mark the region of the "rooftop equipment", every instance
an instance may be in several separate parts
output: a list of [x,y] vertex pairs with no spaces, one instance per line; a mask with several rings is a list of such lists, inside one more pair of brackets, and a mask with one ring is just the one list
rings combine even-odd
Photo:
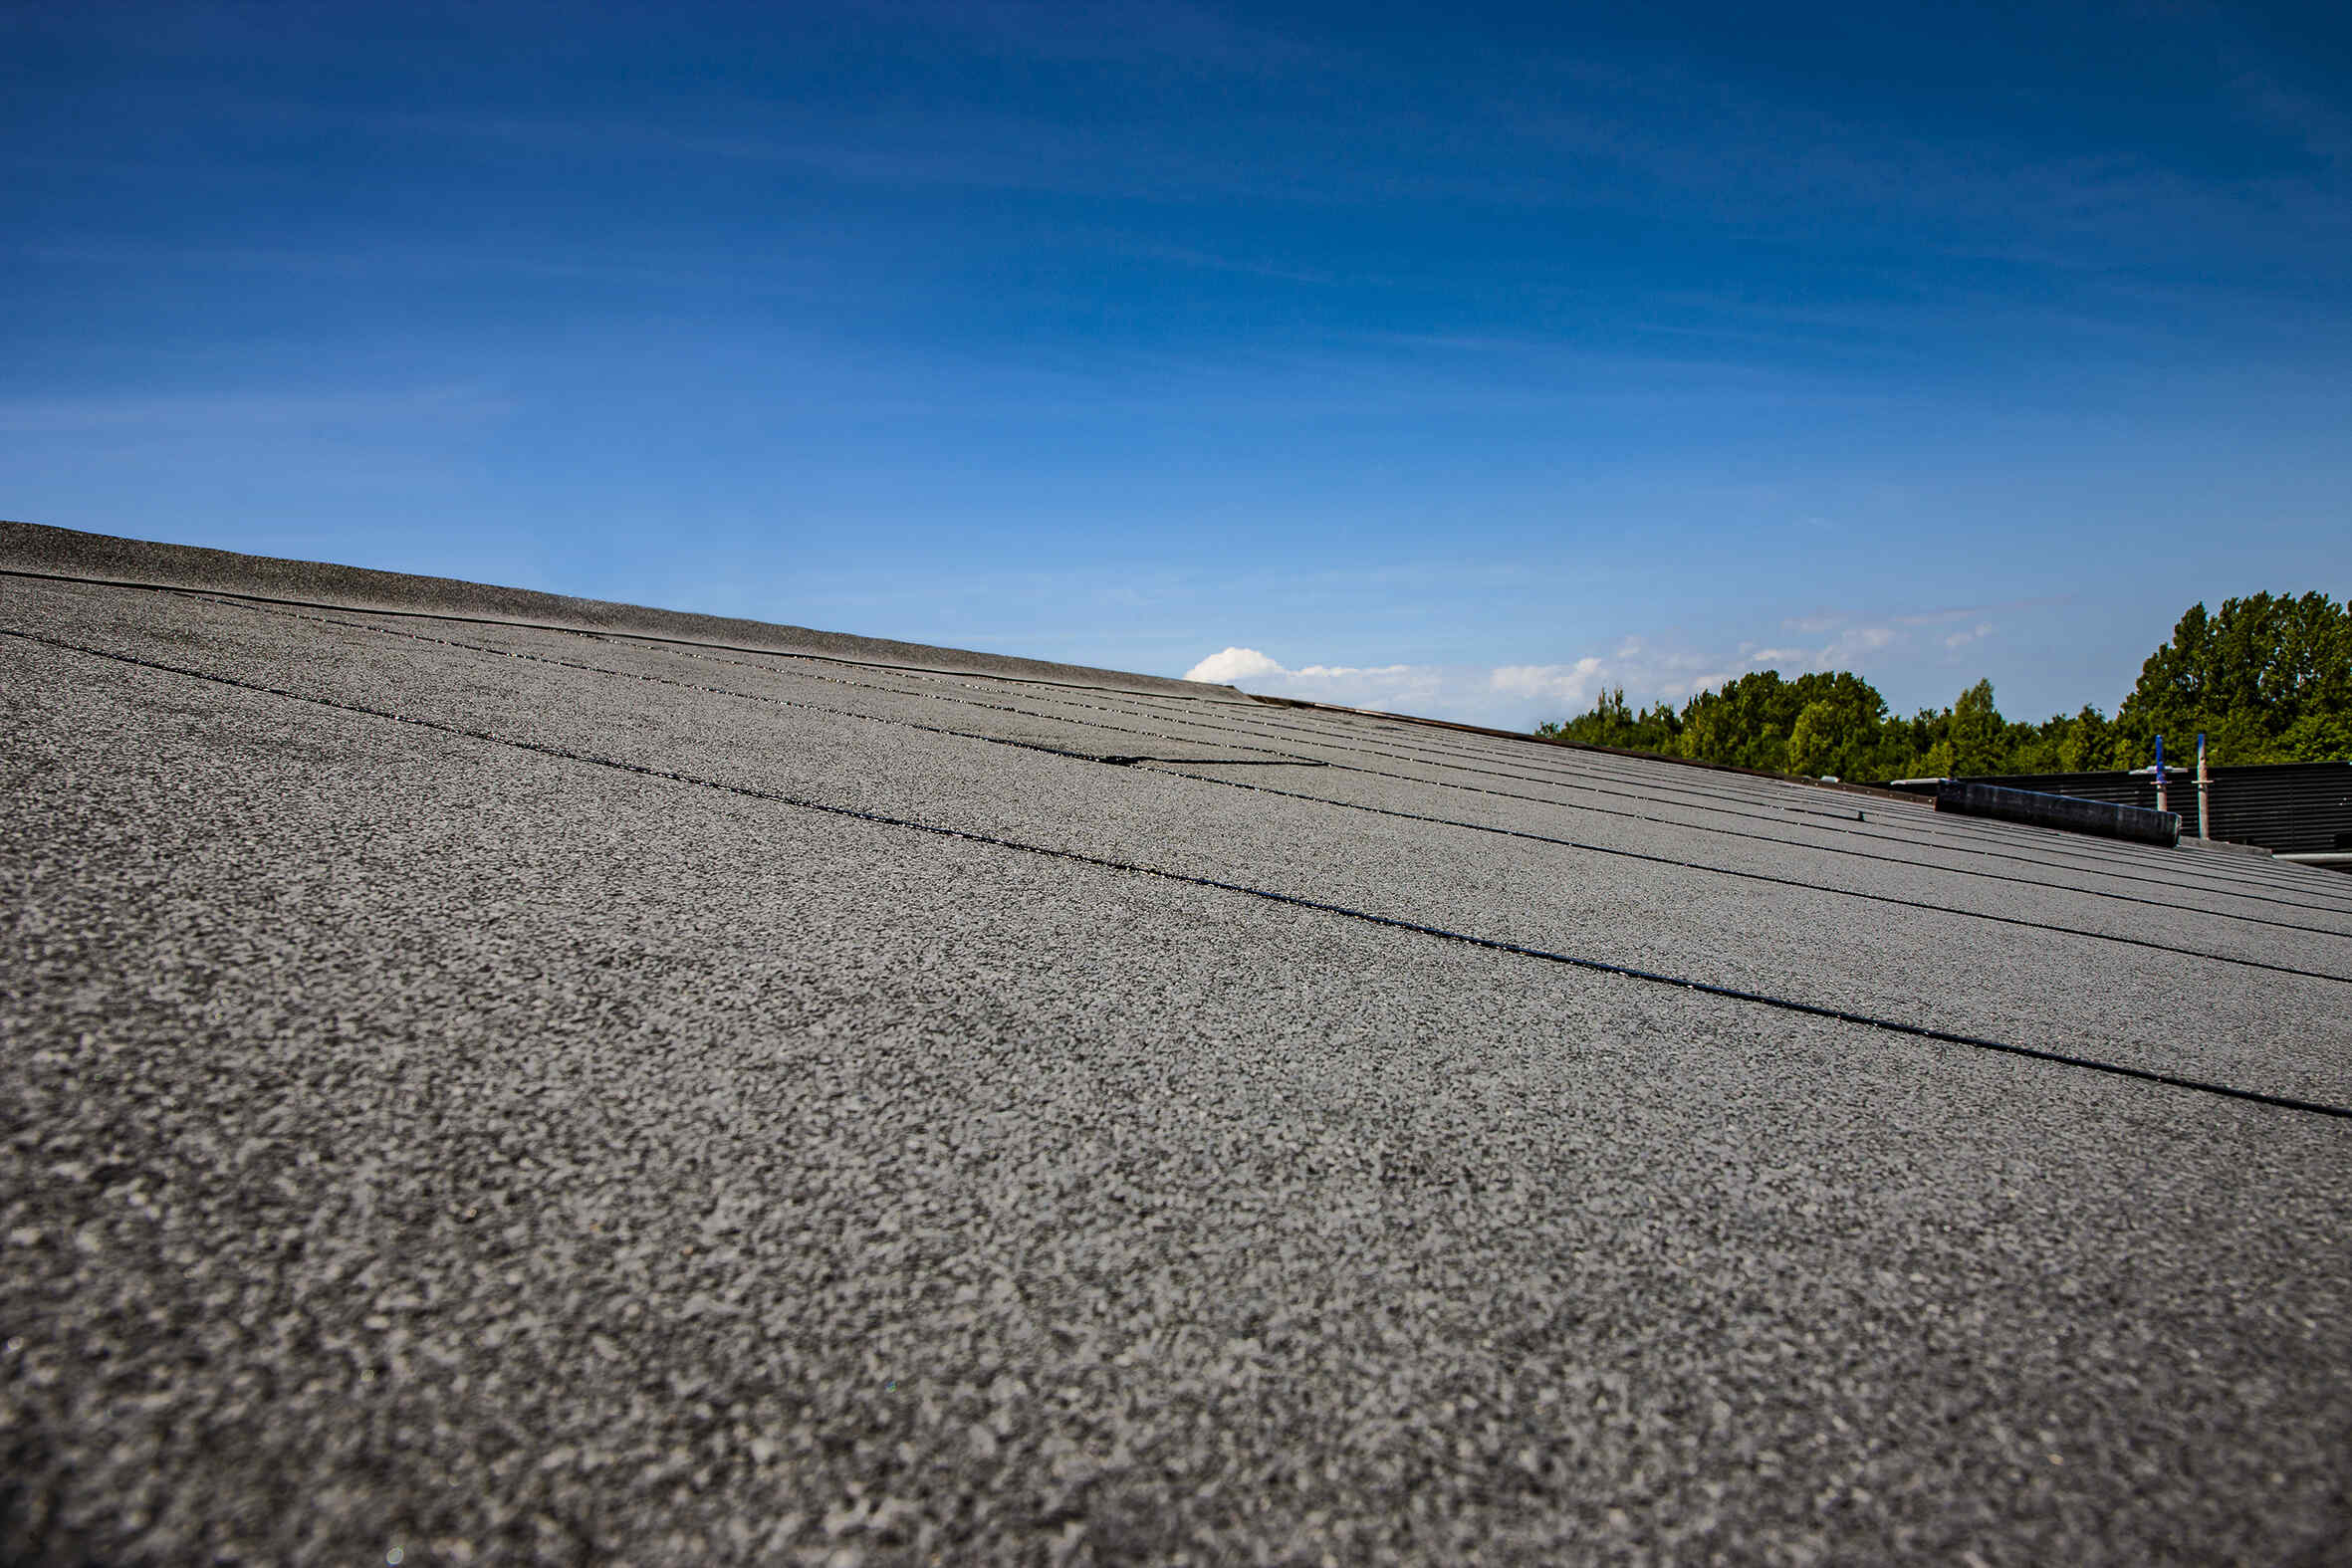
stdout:
[[[2199,836],[2268,849],[2280,854],[2326,854],[2352,850],[2352,762],[2331,762],[2210,767],[2202,802],[2206,818]],[[1980,782],[2009,788],[2055,793],[2146,807],[2157,803],[2151,771],[2033,775],[1988,778]]]
[[2009,820],[2049,828],[2177,846],[2181,835],[2181,816],[2175,812],[1963,781],[1941,780],[1935,785],[1935,810]]

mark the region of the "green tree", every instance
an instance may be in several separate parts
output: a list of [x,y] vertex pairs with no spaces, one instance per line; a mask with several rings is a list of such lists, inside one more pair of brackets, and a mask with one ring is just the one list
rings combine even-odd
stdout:
[[[1887,705],[1871,685],[1850,673],[1806,673],[1789,682],[1768,669],[1744,676],[1715,691],[1699,693],[1684,708],[1678,754],[1694,759],[1767,770],[1866,776],[1876,763]],[[1799,721],[1808,710],[1818,710],[1804,731],[1802,760],[1791,755],[1798,739]]]
[[1948,772],[1961,777],[1997,774],[2005,771],[2004,724],[1996,706],[1993,686],[1989,680],[1981,680],[1963,692],[1951,711],[1947,734],[1951,746],[1952,766]]
[[1681,715],[1663,700],[1638,714],[1628,706],[1622,687],[1603,693],[1591,711],[1569,720],[1543,724],[1535,733],[1546,739],[1675,755],[1682,726]]
[[2352,714],[2352,608],[2315,591],[2295,597],[2265,593],[2226,600],[2218,614],[2209,614],[2203,602],[2192,607],[2144,664],[2138,682],[2117,713],[2113,749],[2134,765],[2147,761],[2158,733],[2167,736],[2169,755],[2188,758],[2195,733],[2206,732],[2216,759],[2232,763],[2319,760],[2345,756],[2344,720]]
[[2218,763],[2249,763],[2352,758],[2352,607],[2313,591],[2297,597],[2266,594],[2226,601],[2218,615],[2194,605],[2152,656],[2112,721],[2094,705],[2035,724],[2003,720],[1989,680],[1968,687],[1948,710],[1925,709],[1908,719],[1892,719],[1879,692],[1851,673],[1807,673],[1786,681],[1774,670],[1756,672],[1690,698],[1678,711],[1663,701],[1637,714],[1619,689],[1604,693],[1591,712],[1540,728],[1544,738],[1646,751],[1716,763],[1854,780],[2080,771],[2144,766],[2157,733],[2168,736],[2170,758],[2190,764],[2196,733],[2206,732]]
[[2066,722],[2058,750],[2057,771],[2066,772],[2094,771],[2106,768],[2115,745],[2112,726],[2101,711],[2087,703],[2072,720]]
[[1802,675],[1792,684],[1796,696],[1805,702],[1790,725],[1787,761],[1789,771],[1804,775],[1859,779],[1874,778],[1887,759],[1887,707],[1882,695],[1866,681],[1847,673]]
[[1787,738],[1802,704],[1776,671],[1769,670],[1739,677],[1717,690],[1698,693],[1685,708],[1680,750],[1684,756],[1729,765],[1776,771],[1784,769]]
[[1788,768],[1793,773],[1810,776],[1832,774],[1834,763],[1846,740],[1835,706],[1825,700],[1817,700],[1800,711],[1791,729],[1788,748]]
[[2279,739],[2277,749],[2287,761],[2328,761],[2352,758],[2352,708],[2339,708],[2331,711],[2308,713],[2294,723]]

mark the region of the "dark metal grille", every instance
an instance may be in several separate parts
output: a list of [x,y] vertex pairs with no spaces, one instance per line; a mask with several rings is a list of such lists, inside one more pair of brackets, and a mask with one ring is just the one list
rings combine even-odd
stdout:
[[[2352,847],[2352,762],[2211,767],[2211,837],[2268,848],[2281,853],[2324,852]],[[1983,777],[1973,782],[2152,808],[2157,804],[2154,777],[2117,772]],[[2168,769],[2167,808],[2182,816],[2184,836],[2195,836],[2199,822],[2194,761],[2186,770]]]

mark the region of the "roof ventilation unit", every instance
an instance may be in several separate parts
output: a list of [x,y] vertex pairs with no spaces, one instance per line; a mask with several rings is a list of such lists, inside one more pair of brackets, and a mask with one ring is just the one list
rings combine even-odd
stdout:
[[2092,799],[1949,780],[1936,784],[1935,810],[2023,822],[2047,828],[2177,846],[2181,836],[2180,813]]

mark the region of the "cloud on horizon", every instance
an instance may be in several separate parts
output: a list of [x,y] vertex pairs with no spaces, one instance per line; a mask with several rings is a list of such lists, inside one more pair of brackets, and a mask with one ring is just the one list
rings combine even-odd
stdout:
[[1291,669],[1258,649],[1234,646],[1202,659],[1183,678],[1230,685],[1256,693],[1520,729],[1584,711],[1645,651],[1629,641],[1614,660],[1591,655],[1569,663],[1492,666],[1390,664],[1381,666],[1309,665]]
[[1987,614],[2035,607],[2050,601],[2021,601],[2017,604],[1970,605],[1869,617],[1829,609],[1781,621],[1782,639],[1739,642],[1734,649],[1703,649],[1675,639],[1624,638],[1610,651],[1562,663],[1490,666],[1399,663],[1359,666],[1314,663],[1293,668],[1256,647],[1231,645],[1193,665],[1184,679],[1237,686],[1249,692],[1523,730],[1587,711],[1605,691],[1621,688],[1636,708],[1660,701],[1677,703],[1753,672],[1773,668],[1789,676],[1809,671],[1847,670],[1873,680],[1893,662],[1948,661],[1962,649],[1979,647],[2000,629]]

